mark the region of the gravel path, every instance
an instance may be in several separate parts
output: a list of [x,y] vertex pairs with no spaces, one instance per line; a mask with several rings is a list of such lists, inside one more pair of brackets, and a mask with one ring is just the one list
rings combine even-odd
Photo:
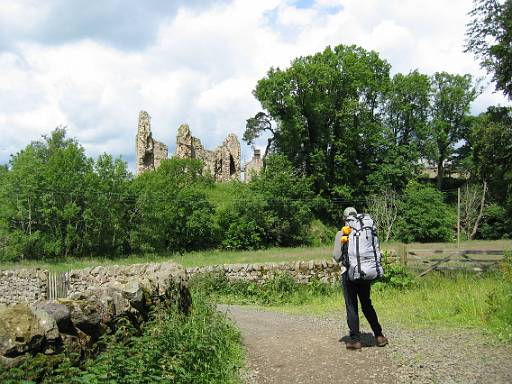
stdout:
[[[239,306],[222,306],[218,308],[233,319],[241,331],[248,354],[248,384],[287,383],[308,383],[315,384],[348,382],[352,384],[371,383],[512,383],[512,347],[495,343],[477,331],[461,330],[414,330],[383,324],[385,334],[390,338],[390,345],[380,348],[374,346],[374,337],[368,333],[363,334],[363,351],[346,351],[342,337],[348,333],[344,317],[326,319],[317,317],[292,315],[277,312],[257,310]],[[368,332],[369,328],[363,320],[363,332]]]

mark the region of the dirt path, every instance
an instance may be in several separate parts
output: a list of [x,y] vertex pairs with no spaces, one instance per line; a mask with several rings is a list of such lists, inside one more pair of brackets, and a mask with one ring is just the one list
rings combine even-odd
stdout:
[[474,331],[453,331],[396,329],[388,324],[384,324],[385,333],[390,337],[390,345],[383,348],[374,347],[373,335],[364,334],[362,351],[348,351],[340,338],[346,334],[345,318],[325,319],[309,316],[301,316],[258,310],[237,306],[221,306],[220,310],[227,313],[236,323],[241,331],[248,354],[248,384],[284,383],[305,383],[318,384],[347,382],[352,384],[375,383],[512,383],[512,347],[492,343],[489,339]]

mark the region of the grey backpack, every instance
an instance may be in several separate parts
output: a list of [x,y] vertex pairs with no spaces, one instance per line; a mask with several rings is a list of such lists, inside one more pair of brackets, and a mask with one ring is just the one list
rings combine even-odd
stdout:
[[370,215],[364,214],[360,214],[356,216],[349,216],[346,220],[345,225],[350,227],[351,231],[348,237],[348,242],[342,245],[342,261],[347,269],[348,277],[350,281],[370,281],[382,277],[384,273],[381,263],[381,253],[375,225],[373,220]]

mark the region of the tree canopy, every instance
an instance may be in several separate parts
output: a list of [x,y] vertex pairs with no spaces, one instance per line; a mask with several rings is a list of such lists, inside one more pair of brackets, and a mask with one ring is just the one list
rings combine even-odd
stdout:
[[481,67],[485,68],[492,75],[496,85],[496,90],[501,90],[508,98],[512,100],[512,0],[499,1],[497,0],[475,0],[473,9],[470,13],[472,20],[468,25],[466,34],[467,38],[466,52],[472,52],[480,62]]

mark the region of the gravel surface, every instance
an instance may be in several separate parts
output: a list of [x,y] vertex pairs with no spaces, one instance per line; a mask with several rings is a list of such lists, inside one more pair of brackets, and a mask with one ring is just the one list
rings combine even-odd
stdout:
[[382,348],[377,347],[366,322],[362,320],[363,346],[362,351],[350,351],[345,348],[344,337],[348,332],[344,316],[328,319],[311,316],[302,316],[252,309],[244,307],[223,305],[218,308],[233,319],[241,331],[248,355],[247,384],[286,383],[384,383],[512,383],[512,347],[500,344],[474,330],[407,329],[383,323],[384,333],[390,338],[390,344]]

